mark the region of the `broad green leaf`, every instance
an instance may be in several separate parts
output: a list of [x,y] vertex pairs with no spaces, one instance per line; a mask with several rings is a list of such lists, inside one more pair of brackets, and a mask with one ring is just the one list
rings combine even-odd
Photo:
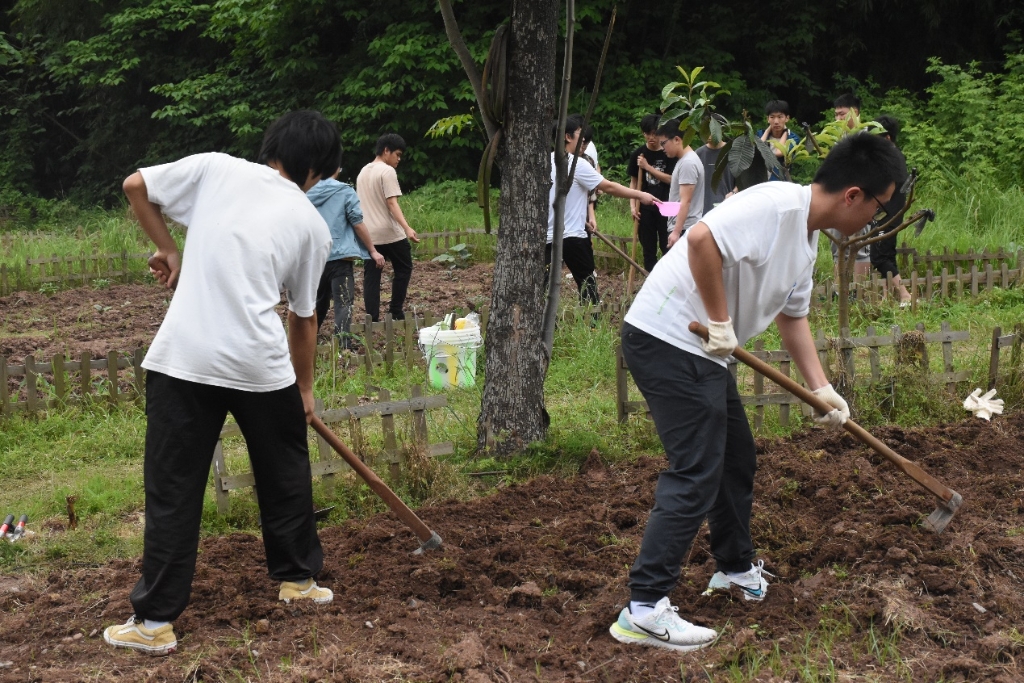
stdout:
[[732,141],[728,156],[728,167],[733,176],[737,177],[750,167],[755,155],[755,148],[754,144],[749,137],[743,136],[737,138]]
[[721,143],[723,135],[721,123],[713,116],[708,119],[708,128],[709,134],[712,144],[717,145]]
[[691,83],[695,81],[698,74],[702,72],[704,68],[703,66],[699,66],[694,68],[689,77],[689,80]]

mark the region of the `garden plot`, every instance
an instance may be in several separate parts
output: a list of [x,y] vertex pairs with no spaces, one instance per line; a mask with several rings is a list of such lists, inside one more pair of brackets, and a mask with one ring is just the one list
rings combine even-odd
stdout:
[[416,537],[389,514],[321,529],[327,564],[320,580],[336,592],[333,605],[291,608],[276,601],[276,585],[266,576],[260,539],[241,533],[203,540],[191,604],[176,624],[180,652],[162,661],[104,646],[98,629],[129,617],[128,593],[139,575],[137,558],[92,567],[58,566],[48,575],[0,577],[0,662],[0,681],[78,681],[83,680],[438,681],[955,680],[1018,681],[1024,673],[1024,487],[1024,414],[1016,413],[988,423],[972,420],[919,429],[881,428],[877,436],[964,495],[964,504],[942,536],[914,526],[934,505],[934,499],[847,434],[815,429],[791,439],[760,441],[752,532],[759,556],[777,577],[760,605],[724,595],[701,596],[713,568],[705,533],[698,536],[673,599],[687,618],[724,631],[719,643],[705,651],[682,656],[620,645],[606,631],[627,598],[626,577],[640,541],[662,458],[649,458],[608,467],[595,452],[575,478],[542,477],[523,484],[500,486],[487,498],[420,508],[419,515],[445,538],[443,549],[415,558]]

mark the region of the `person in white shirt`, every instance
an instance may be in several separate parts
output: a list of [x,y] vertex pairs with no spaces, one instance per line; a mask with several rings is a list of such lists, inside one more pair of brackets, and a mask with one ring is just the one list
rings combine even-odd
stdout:
[[659,143],[667,156],[676,160],[669,186],[669,202],[680,202],[677,215],[668,219],[667,224],[668,232],[667,245],[669,249],[680,239],[684,232],[695,224],[704,213],[704,190],[706,181],[703,161],[688,145],[684,144],[678,120],[674,119],[662,125],[657,132]]
[[[588,223],[589,193],[596,189],[614,196],[636,199],[647,206],[657,201],[651,194],[631,189],[603,178],[597,170],[581,156],[577,162],[574,175],[565,202],[563,242],[563,261],[570,270],[579,290],[582,304],[599,305],[593,250]],[[580,138],[584,120],[575,116],[569,116],[566,121],[563,153],[568,155],[570,169]],[[549,192],[549,210],[546,253],[546,263],[550,266],[554,228],[554,203],[556,195],[556,170],[554,153],[551,155],[551,186]]]
[[[246,441],[256,485],[269,575],[280,583],[278,599],[330,603],[334,594],[314,581],[324,562],[315,524],[306,426],[314,413],[313,374],[317,328],[315,312],[316,289],[332,244],[330,230],[304,192],[339,167],[341,150],[337,128],[317,112],[299,111],[284,115],[267,129],[257,164],[219,153],[197,154],[171,163],[141,169],[124,180],[124,191],[143,230],[157,246],[149,267],[162,285],[176,289],[167,314],[145,358],[147,424],[144,469],[146,523],[141,577],[129,596],[135,613],[127,623],[104,629],[106,643],[161,655],[175,651],[177,643],[171,624],[188,605],[197,556],[204,495],[215,447],[227,413],[231,411]],[[188,227],[183,257],[169,232],[163,214]],[[276,310],[284,290],[288,305],[287,335]]]
[[[625,360],[646,401],[668,458],[668,468],[660,474],[652,509],[638,556],[629,574],[631,599],[609,630],[617,641],[684,651],[707,646],[719,636],[715,630],[694,625],[678,616],[668,597],[679,581],[681,565],[702,522],[707,517],[717,569],[707,590],[738,588],[747,600],[763,600],[768,588],[762,561],[752,564],[755,554],[750,534],[750,519],[756,463],[754,442],[735,383],[726,366],[732,351],[766,329],[774,319],[784,344],[812,391],[835,409],[815,419],[838,427],[849,417],[848,405],[829,383],[819,361],[807,320],[819,230],[832,227],[849,236],[864,226],[889,199],[906,174],[904,159],[885,138],[861,132],[839,142],[823,162],[810,186],[766,182],[736,194],[703,216],[658,264],[644,284],[624,320],[621,338]],[[704,324],[711,334],[705,342],[687,330],[692,320]]]

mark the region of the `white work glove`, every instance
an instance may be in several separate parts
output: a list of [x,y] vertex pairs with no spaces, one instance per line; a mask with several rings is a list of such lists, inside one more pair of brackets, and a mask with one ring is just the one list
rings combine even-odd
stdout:
[[819,424],[832,427],[839,427],[843,425],[850,416],[849,406],[843,397],[837,393],[830,383],[813,391],[813,394],[833,407],[834,409],[823,415],[815,411],[814,420]]
[[735,335],[731,318],[723,322],[718,322],[709,320],[707,326],[709,335],[707,341],[702,340],[702,348],[706,353],[724,358],[730,356],[738,345],[738,341]]
[[981,394],[982,390],[979,388],[973,392],[964,400],[963,405],[965,409],[972,412],[975,416],[988,421],[995,414],[1001,414],[1003,411],[1003,399],[995,399],[996,390],[992,389],[983,395]]

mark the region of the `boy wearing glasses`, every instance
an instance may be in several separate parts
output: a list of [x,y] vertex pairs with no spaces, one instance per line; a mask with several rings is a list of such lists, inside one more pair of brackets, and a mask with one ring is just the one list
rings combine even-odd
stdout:
[[668,246],[670,250],[685,231],[697,223],[704,211],[704,194],[705,176],[703,162],[691,148],[683,143],[678,120],[674,119],[664,124],[658,131],[659,142],[666,155],[677,160],[672,174],[669,190],[669,202],[680,202],[677,215],[668,219]]
[[[756,563],[750,528],[756,458],[754,440],[727,359],[740,346],[775,322],[783,343],[812,391],[834,409],[816,418],[821,423],[838,427],[850,416],[847,403],[831,386],[820,364],[807,320],[819,230],[832,226],[847,236],[862,228],[878,211],[876,200],[887,203],[906,174],[905,162],[892,144],[878,136],[860,132],[841,140],[824,160],[811,185],[764,183],[751,187],[704,215],[663,259],[646,280],[624,320],[621,336],[623,355],[652,415],[669,465],[658,477],[655,498],[638,556],[629,574],[630,600],[608,630],[618,642],[681,651],[703,648],[717,640],[718,632],[683,620],[670,600],[692,542],[706,517],[717,568],[706,590],[739,590],[746,600],[763,601],[769,588],[762,560]],[[709,328],[705,342],[687,330],[693,320]]]

